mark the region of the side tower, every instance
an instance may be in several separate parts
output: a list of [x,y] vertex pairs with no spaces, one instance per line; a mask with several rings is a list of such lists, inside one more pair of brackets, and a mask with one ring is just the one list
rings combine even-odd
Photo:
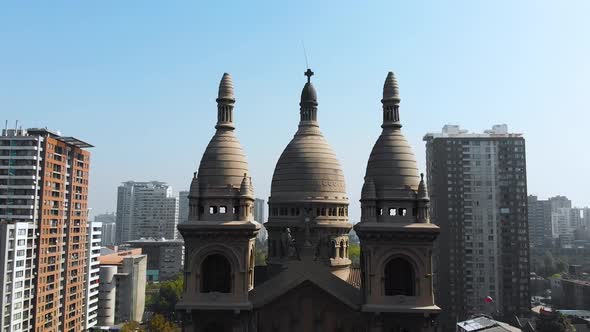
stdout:
[[221,81],[217,100],[218,108],[218,118],[215,134],[209,143],[203,155],[198,172],[194,174],[190,187],[189,202],[189,219],[187,223],[179,224],[178,228],[185,241],[185,279],[184,294],[176,308],[183,317],[183,331],[245,331],[249,318],[249,312],[252,306],[248,300],[248,292],[253,288],[254,274],[254,254],[255,238],[261,226],[253,220],[254,195],[245,155],[237,138],[234,133],[233,112],[235,100],[231,76],[225,72]]
[[279,271],[288,265],[289,261],[302,259],[302,256],[309,256],[339,277],[346,280],[349,274],[351,261],[348,257],[348,233],[351,228],[348,218],[348,201],[343,173],[335,154],[321,132],[317,118],[318,103],[316,90],[311,82],[312,71],[308,69],[306,73],[307,81],[302,90],[300,105],[300,120],[297,132],[279,158],[272,179],[268,221],[265,225],[268,231],[268,263],[271,273]]
[[361,241],[361,260],[363,303],[362,311],[366,313],[371,331],[433,331],[433,316],[440,310],[434,303],[433,295],[431,258],[433,243],[439,232],[438,226],[431,224],[428,216],[429,200],[423,177],[418,175],[417,163],[410,146],[401,131],[401,124],[399,114],[399,91],[397,82],[393,73],[389,72],[385,81],[383,92],[383,117],[382,132],[374,146],[369,159],[361,195],[361,220],[354,228]]

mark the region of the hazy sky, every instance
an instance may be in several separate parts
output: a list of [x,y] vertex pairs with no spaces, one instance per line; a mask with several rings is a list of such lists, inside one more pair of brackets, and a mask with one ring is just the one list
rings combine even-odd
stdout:
[[380,132],[382,84],[388,71],[396,71],[400,85],[403,129],[416,154],[420,168],[424,170],[424,133],[438,131],[446,123],[458,124],[472,131],[480,131],[499,123],[508,123],[510,131],[524,133],[527,145],[528,192],[543,197],[560,194],[569,196],[576,205],[590,205],[589,93],[590,59],[590,1],[386,1],[375,2],[353,1],[305,1],[179,2],[165,1],[3,2],[0,6],[0,120],[19,121],[26,127],[48,127],[93,143],[90,202],[95,213],[115,210],[117,185],[124,180],[158,180],[170,183],[176,191],[186,189],[214,130],[217,86],[224,71],[231,72],[235,82],[237,134],[247,154],[257,196],[267,199],[275,163],[297,128],[300,92],[305,81],[304,41],[318,94],[320,127],[344,166],[354,222],[358,219],[360,190],[369,153]]

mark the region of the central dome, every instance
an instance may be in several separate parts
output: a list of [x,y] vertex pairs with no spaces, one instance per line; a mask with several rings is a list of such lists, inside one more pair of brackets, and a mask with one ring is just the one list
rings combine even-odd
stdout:
[[269,203],[317,201],[347,202],[347,197],[343,172],[340,164],[335,154],[321,132],[317,120],[317,93],[309,78],[314,72],[307,71],[308,80],[301,93],[299,128],[294,137],[285,149],[279,159],[274,172],[271,187],[271,195],[269,199]]
[[274,172],[271,187],[271,201],[278,202],[316,200],[347,200],[344,176],[340,164],[331,148],[317,126],[301,126],[280,157]]

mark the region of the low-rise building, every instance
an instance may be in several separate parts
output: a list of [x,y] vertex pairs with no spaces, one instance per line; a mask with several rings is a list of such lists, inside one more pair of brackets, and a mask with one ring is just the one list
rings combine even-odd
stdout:
[[184,242],[180,240],[157,239],[150,238],[126,242],[130,247],[137,248],[141,248],[143,254],[147,256],[147,280],[153,282],[167,280],[175,278],[182,271],[184,264]]
[[494,320],[485,316],[481,316],[472,319],[456,323],[457,328],[456,331],[459,332],[518,332],[522,331],[521,329],[510,325],[506,323]]
[[590,308],[590,281],[577,279],[573,277],[565,276],[560,278],[553,278],[551,281],[552,299],[554,307],[566,309],[586,309]]
[[109,327],[127,321],[134,321],[141,322],[144,314],[147,259],[146,255],[141,254],[141,249],[118,250],[115,246],[114,250],[103,250],[104,255],[100,255],[100,277],[98,305],[98,327]]

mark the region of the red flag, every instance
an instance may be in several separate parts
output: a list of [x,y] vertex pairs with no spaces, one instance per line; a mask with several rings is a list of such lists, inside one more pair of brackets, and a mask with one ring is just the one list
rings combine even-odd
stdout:
[[493,298],[489,296],[488,295],[485,299],[486,304],[487,303],[491,303],[494,302]]

